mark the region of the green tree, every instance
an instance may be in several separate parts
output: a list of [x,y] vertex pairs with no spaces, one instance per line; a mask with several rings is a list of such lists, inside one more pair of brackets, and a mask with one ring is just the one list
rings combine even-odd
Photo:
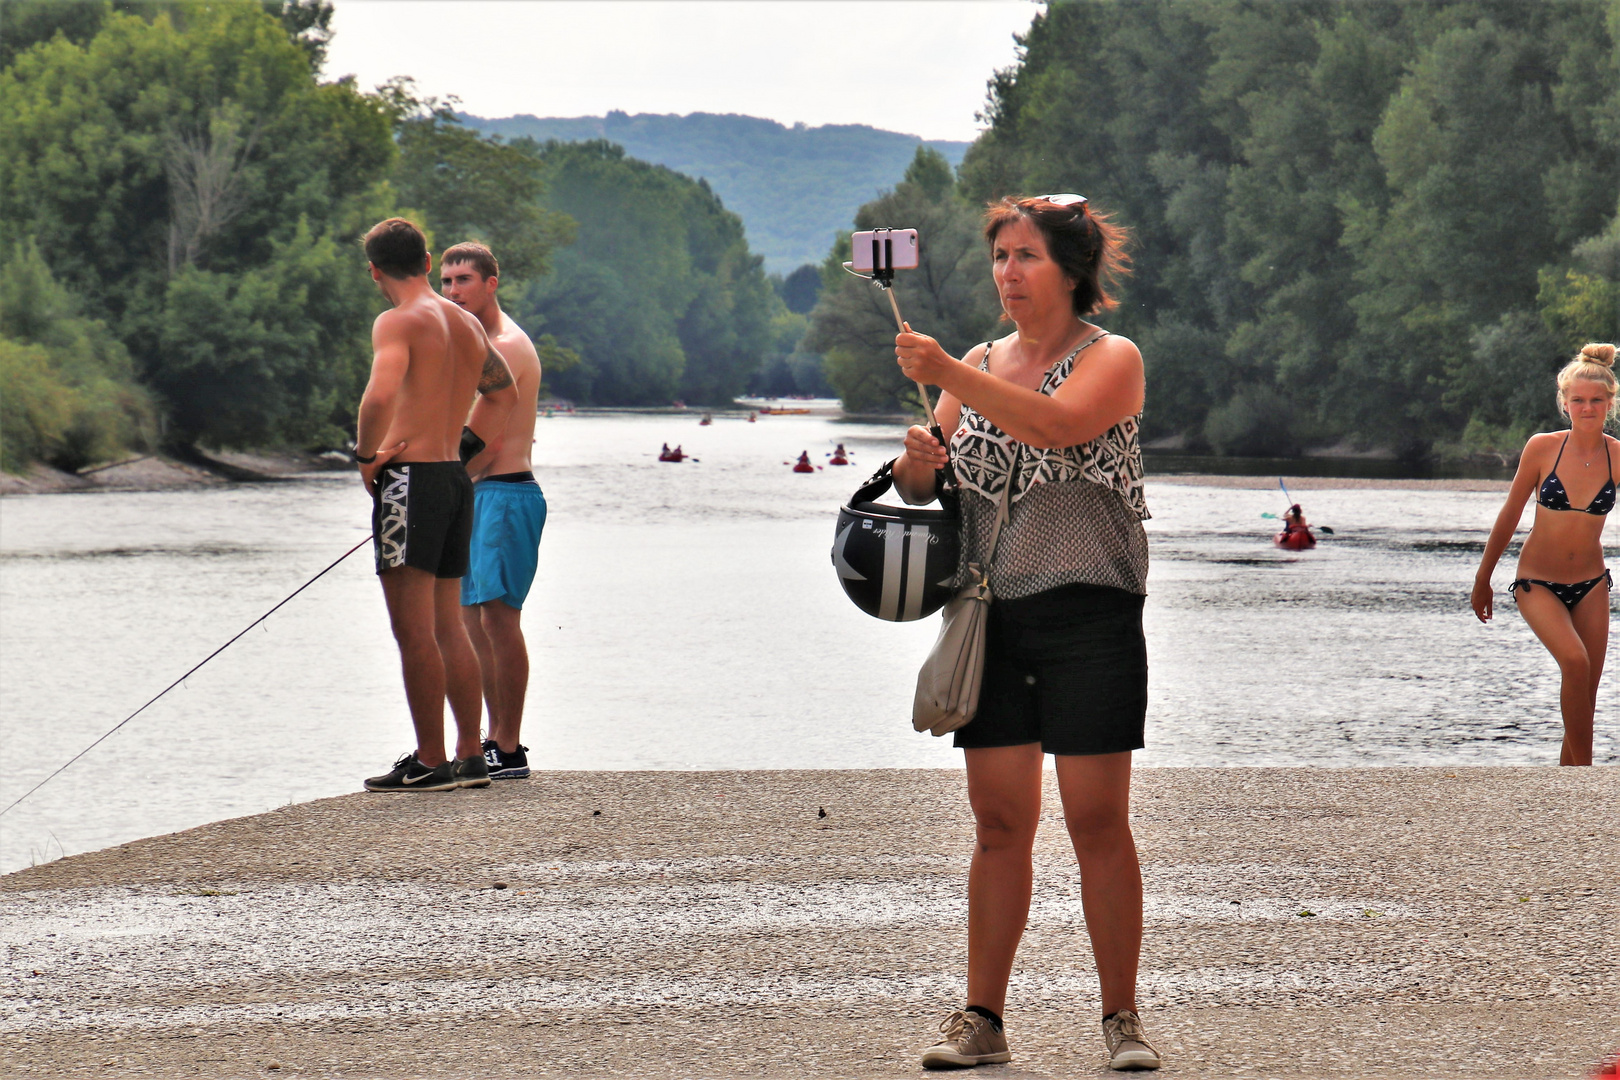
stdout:
[[992,81],[987,130],[963,159],[963,184],[975,198],[1059,190],[1082,191],[1136,232],[1135,271],[1111,327],[1137,337],[1148,365],[1147,434],[1237,451],[1357,440],[1421,455],[1434,443],[1516,429],[1545,414],[1511,393],[1509,407],[1485,404],[1517,373],[1529,378],[1547,362],[1545,340],[1530,332],[1536,316],[1561,340],[1602,329],[1612,280],[1576,259],[1572,247],[1606,227],[1620,182],[1620,10],[1602,0],[1533,4],[1502,0],[1228,2],[1200,0],[1075,0],[1053,4],[1032,22],[1019,61]]
[[83,316],[80,301],[55,280],[34,242],[15,245],[0,272],[0,420],[0,466],[15,473],[37,458],[68,470],[113,457],[126,448],[147,446],[155,434],[155,417],[148,394],[136,383],[130,355],[101,322]]
[[542,276],[547,270],[554,248],[572,242],[575,224],[567,216],[546,209],[540,202],[544,191],[543,166],[537,145],[527,138],[508,145],[498,136],[485,136],[460,124],[450,102],[420,97],[412,80],[401,76],[378,88],[396,118],[396,137],[400,152],[393,179],[402,203],[418,213],[441,248],[469,240],[483,241],[496,251],[504,279],[515,284]]
[[[1215,404],[1231,398],[1242,384],[1276,386],[1287,411],[1320,442],[1343,435],[1363,422],[1358,410],[1386,407],[1375,388],[1363,386],[1346,367],[1346,345],[1355,333],[1353,255],[1343,244],[1342,205],[1384,206],[1384,178],[1370,141],[1400,76],[1405,51],[1398,39],[1400,12],[1396,4],[1271,4],[1234,14],[1214,29],[1220,58],[1213,67],[1206,97],[1228,103],[1220,121],[1234,141],[1239,159],[1231,169],[1225,213],[1225,255],[1249,291],[1250,303],[1207,354],[1225,361],[1217,378],[1194,380]],[[1173,413],[1149,426],[1153,432],[1195,416]],[[1154,368],[1175,365],[1153,340]],[[1157,385],[1148,394],[1159,412],[1167,398]],[[1221,436],[1230,444],[1232,414],[1227,414]],[[1248,408],[1243,415],[1262,419],[1264,412]]]
[[[993,334],[999,310],[976,206],[963,197],[942,155],[920,146],[900,183],[893,190],[862,206],[855,215],[857,231],[885,227],[918,229],[919,268],[896,273],[895,296],[908,324],[937,338],[950,354],[960,356]],[[889,412],[920,408],[914,385],[898,370],[892,350],[896,329],[889,301],[873,284],[844,273],[842,263],[850,258],[847,233],[829,256],[822,273],[823,284],[804,343],[805,350],[825,355],[825,377],[851,412]]]
[[161,396],[174,442],[335,439],[368,363],[366,328],[377,303],[351,243],[365,225],[393,209],[386,178],[395,157],[387,102],[358,93],[350,83],[316,84],[308,49],[259,3],[154,6],[152,18],[110,11],[93,37],[79,44],[60,34],[22,51],[0,75],[0,152],[9,164],[0,184],[0,224],[13,236],[34,237],[50,266],[129,349],[141,378]]
[[1543,323],[1564,352],[1572,353],[1589,341],[1620,341],[1620,211],[1604,231],[1575,245],[1567,265],[1545,268],[1540,272],[1537,302]]
[[755,256],[748,251],[740,220],[724,208],[705,183],[624,156],[622,149],[604,141],[548,144],[539,150],[546,208],[578,222],[575,245],[556,254],[556,273],[532,284],[515,310],[525,324],[545,331],[581,358],[577,366],[556,376],[554,391],[581,401],[631,405],[664,404],[675,398],[721,405],[743,391],[773,341],[772,321],[783,308]]

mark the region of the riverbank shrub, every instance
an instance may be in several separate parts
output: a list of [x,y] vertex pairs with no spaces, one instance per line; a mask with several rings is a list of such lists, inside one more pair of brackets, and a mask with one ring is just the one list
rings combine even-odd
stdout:
[[136,382],[130,355],[100,321],[84,317],[78,299],[53,278],[34,242],[13,245],[0,272],[0,413],[0,467],[14,473],[23,471],[31,461],[42,460],[68,471],[115,457],[126,450],[148,448],[156,436],[155,414],[149,394]]

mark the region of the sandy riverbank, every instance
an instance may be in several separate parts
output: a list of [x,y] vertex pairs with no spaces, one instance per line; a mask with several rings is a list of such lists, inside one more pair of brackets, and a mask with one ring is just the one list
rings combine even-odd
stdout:
[[0,472],[0,496],[65,493],[155,491],[216,487],[235,482],[274,482],[350,467],[347,461],[333,455],[264,451],[253,452],[211,451],[191,462],[160,454],[138,455],[71,473],[36,462],[22,475]]
[[[964,874],[973,834],[960,771],[563,773],[447,795],[346,795],[75,857],[0,878],[0,934],[5,960],[0,1046],[8,1076],[388,1076],[880,1077],[918,1074],[915,1053],[962,991]],[[1619,769],[1157,769],[1139,773],[1134,811],[1148,894],[1142,1005],[1173,1076],[1573,1078],[1620,1043]],[[1000,1078],[1105,1075],[1076,876],[1050,793],[1037,853],[1037,897],[1007,1012],[1015,1063],[982,1072]]]

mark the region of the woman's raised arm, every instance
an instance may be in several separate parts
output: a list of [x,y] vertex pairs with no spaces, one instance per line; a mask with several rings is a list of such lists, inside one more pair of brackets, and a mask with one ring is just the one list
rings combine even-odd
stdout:
[[979,370],[976,364],[951,359],[933,338],[908,330],[896,337],[899,362],[908,377],[940,387],[944,396],[967,404],[1013,438],[1030,446],[1045,449],[1079,445],[1096,438],[1121,421],[1142,411],[1146,378],[1140,352],[1130,340],[1110,335],[1084,351],[1073,375],[1051,395],[1044,395]]

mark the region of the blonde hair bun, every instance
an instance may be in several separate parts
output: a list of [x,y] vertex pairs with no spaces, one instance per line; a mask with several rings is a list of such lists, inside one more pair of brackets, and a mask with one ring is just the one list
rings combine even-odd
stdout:
[[1608,343],[1590,343],[1581,348],[1580,359],[1606,367],[1612,368],[1615,362],[1616,352],[1616,345]]

